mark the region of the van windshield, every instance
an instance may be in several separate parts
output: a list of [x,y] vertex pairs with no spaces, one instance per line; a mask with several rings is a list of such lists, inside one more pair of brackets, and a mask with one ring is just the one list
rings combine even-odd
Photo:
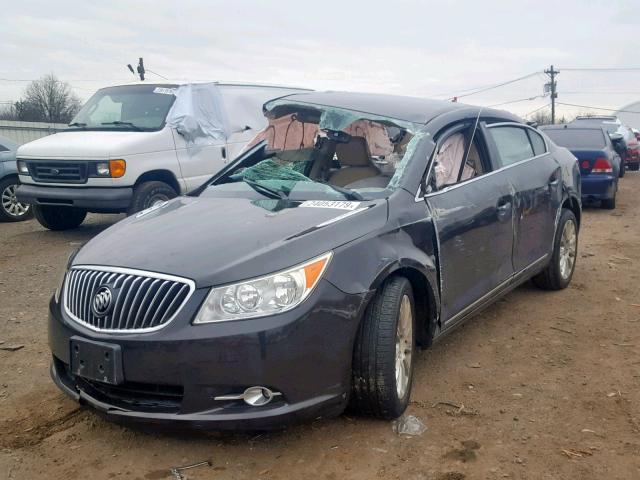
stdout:
[[70,129],[113,130],[148,131],[158,130],[164,127],[166,116],[175,100],[174,92],[178,85],[131,85],[105,88],[98,91],[89,99],[69,125]]
[[[400,180],[424,132],[420,126],[395,119],[339,108],[291,102],[284,99],[271,101],[266,105],[268,126],[249,143],[246,156],[240,156],[236,164],[230,166],[229,172],[212,184],[205,196],[251,193],[278,199],[301,200],[343,199],[354,200],[385,198],[401,184]],[[261,147],[253,153],[249,154],[250,149]]]

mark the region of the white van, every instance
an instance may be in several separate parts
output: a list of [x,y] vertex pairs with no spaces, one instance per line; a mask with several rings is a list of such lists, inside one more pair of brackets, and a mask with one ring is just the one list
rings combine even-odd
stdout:
[[267,100],[302,91],[292,88],[242,84],[169,82],[165,83],[138,82],[99,89],[87,102],[69,125],[68,130],[22,145],[17,151],[17,164],[21,186],[17,190],[17,199],[33,206],[35,216],[44,227],[53,230],[64,230],[80,226],[88,212],[112,213],[137,212],[196,188],[236,156],[256,133],[266,127],[262,106]]

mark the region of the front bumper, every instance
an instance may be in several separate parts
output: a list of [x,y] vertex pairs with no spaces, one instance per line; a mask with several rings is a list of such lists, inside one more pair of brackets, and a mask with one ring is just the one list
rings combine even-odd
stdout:
[[72,187],[44,186],[28,184],[22,184],[17,190],[17,196],[20,202],[35,205],[48,205],[79,208],[94,212],[122,212],[128,210],[134,190],[130,187]]
[[[57,386],[78,402],[91,406],[114,421],[165,424],[188,428],[245,430],[278,428],[304,420],[339,414],[346,407],[350,386],[352,347],[358,324],[368,299],[369,294],[347,295],[323,279],[306,302],[289,312],[265,318],[194,326],[190,322],[209,289],[198,289],[178,316],[163,329],[146,334],[110,334],[93,332],[67,318],[53,299],[50,304],[49,321],[49,341],[53,356],[51,375]],[[69,372],[71,336],[120,345],[125,381],[121,385],[112,386],[74,376]],[[264,386],[283,394],[265,406],[252,407],[239,400],[214,400],[214,397],[240,393],[249,386]]]
[[597,200],[610,199],[614,197],[616,193],[617,183],[617,177],[609,174],[594,174],[590,175],[583,175],[581,179],[581,194],[583,200]]

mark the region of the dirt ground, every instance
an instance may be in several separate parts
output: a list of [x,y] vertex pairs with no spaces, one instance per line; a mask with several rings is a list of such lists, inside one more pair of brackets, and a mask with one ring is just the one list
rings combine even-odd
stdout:
[[46,322],[47,302],[56,285],[70,251],[120,218],[95,215],[79,230],[64,233],[44,231],[34,220],[19,224],[0,224],[0,346],[25,345],[17,351],[0,350],[0,479],[171,479],[169,468],[211,459],[213,465],[184,472],[188,479],[356,479],[391,478],[435,480],[490,479],[640,479],[640,205],[640,174],[631,171],[621,182],[617,210],[584,209],[578,261],[572,285],[567,290],[550,294],[525,284],[434,347],[418,356],[410,413],[420,418],[429,429],[420,437],[399,437],[388,422],[348,416],[297,426],[286,431],[260,435],[178,434],[133,430],[109,423],[60,394],[49,378]]

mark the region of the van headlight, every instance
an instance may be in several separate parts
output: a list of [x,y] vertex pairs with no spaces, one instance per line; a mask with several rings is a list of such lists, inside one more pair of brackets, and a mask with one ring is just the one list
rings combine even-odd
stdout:
[[262,277],[224,286],[212,288],[195,319],[193,324],[200,324],[260,317],[281,313],[289,310],[301,304],[311,293],[326,269],[332,256],[331,251],[309,261],[286,270]]

